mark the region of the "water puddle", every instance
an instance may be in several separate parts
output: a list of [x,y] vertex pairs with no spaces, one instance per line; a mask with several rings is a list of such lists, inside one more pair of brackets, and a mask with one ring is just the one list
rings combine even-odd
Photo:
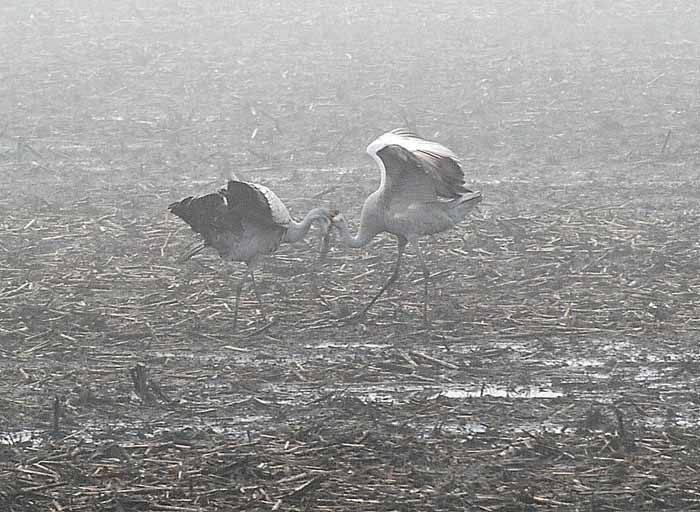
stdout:
[[349,343],[327,342],[323,343],[313,345],[309,344],[304,345],[305,350],[306,349],[316,350],[321,349],[342,349],[355,348],[380,349],[387,349],[387,344],[365,343]]
[[635,378],[636,381],[640,381],[644,382],[651,381],[655,381],[661,379],[663,373],[657,369],[652,368],[648,367],[640,367],[637,374]]
[[495,398],[516,398],[539,399],[550,399],[564,396],[564,393],[547,387],[533,386],[502,386],[496,385],[466,386],[454,384],[439,387],[401,386],[376,385],[354,389],[345,389],[346,392],[351,391],[362,400],[368,403],[398,403],[406,401],[419,395],[424,396],[428,393],[427,399],[435,399],[442,397],[457,399],[469,399],[490,397]]
[[35,447],[41,444],[44,440],[46,433],[42,431],[32,430],[21,430],[17,431],[4,433],[0,433],[0,447],[30,446]]
[[61,144],[54,147],[60,151],[68,153],[72,152],[81,153],[86,153],[92,151],[92,147],[81,144],[74,143],[76,144]]
[[[190,349],[184,349],[177,351],[151,351],[143,353],[145,361],[163,363],[166,361],[180,361],[184,360],[206,364],[216,364],[235,356],[238,359],[250,359],[249,355],[243,352],[237,352],[233,350],[217,353],[206,351],[194,351]],[[223,347],[225,350],[229,347]]]
[[449,388],[442,391],[441,394],[449,398],[478,398],[483,397],[516,398],[547,399],[562,397],[564,393],[547,388],[541,388],[537,386],[526,386],[522,387],[518,386],[513,387],[499,386],[484,386],[476,389],[471,388],[467,389]]
[[597,368],[605,366],[605,362],[601,360],[597,359],[589,358],[575,358],[571,359],[566,359],[565,362],[568,366],[578,367],[593,368]]
[[468,437],[478,434],[486,433],[488,429],[487,425],[471,422],[466,423],[452,424],[440,424],[429,427],[423,428],[424,432],[429,435],[438,432],[446,432],[451,434],[464,435]]
[[604,359],[585,358],[573,358],[565,360],[566,365],[571,369],[573,374],[576,371],[584,373],[588,378],[604,379],[622,375],[626,376],[639,382],[652,382],[657,381],[663,378],[663,372],[657,368],[652,367],[642,363],[654,362],[655,358],[649,357],[639,361],[635,360],[627,360],[615,358],[605,361]]
[[259,425],[269,421],[269,418],[261,415],[251,415],[247,416],[235,417],[235,424],[228,424],[224,425],[220,423],[208,424],[208,428],[210,428],[212,432],[222,435],[229,435],[234,434],[238,435],[244,433],[249,430],[251,426]]

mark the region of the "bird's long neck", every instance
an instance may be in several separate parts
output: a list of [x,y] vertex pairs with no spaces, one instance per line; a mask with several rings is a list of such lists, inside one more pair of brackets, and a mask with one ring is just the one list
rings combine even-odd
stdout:
[[324,218],[328,219],[329,217],[327,210],[320,208],[314,208],[308,212],[301,222],[292,221],[287,230],[283,238],[283,242],[288,242],[293,243],[302,240],[307,234],[314,221]]
[[359,232],[353,236],[349,230],[347,224],[343,222],[336,225],[339,233],[339,241],[344,245],[353,248],[358,248],[363,247],[371,241],[377,233],[369,230],[361,226]]

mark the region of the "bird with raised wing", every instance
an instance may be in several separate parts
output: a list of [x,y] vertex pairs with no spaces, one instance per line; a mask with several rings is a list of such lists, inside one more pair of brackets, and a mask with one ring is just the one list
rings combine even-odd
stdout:
[[[315,208],[309,211],[301,222],[295,221],[284,204],[274,192],[262,185],[232,179],[228,181],[227,187],[216,192],[196,197],[191,196],[169,205],[169,211],[183,220],[197,233],[202,236],[203,241],[185,254],[184,259],[188,259],[209,247],[214,248],[222,259],[228,261],[240,261],[246,263],[256,298],[262,310],[262,302],[254,276],[254,270],[262,256],[274,253],[281,244],[300,241],[306,236],[312,224],[318,221],[324,234],[324,243],[328,243],[326,234],[337,211],[324,208]],[[234,332],[237,324],[239,300],[245,280],[241,280],[237,288],[234,313]]]
[[423,273],[424,290],[423,313],[424,322],[428,325],[428,286],[430,273],[418,243],[418,238],[448,230],[464,220],[468,212],[482,201],[481,192],[466,189],[464,172],[456,155],[448,148],[438,143],[424,139],[405,129],[397,129],[380,136],[367,147],[367,152],[379,166],[381,177],[379,188],[367,197],[362,208],[360,226],[357,235],[352,235],[342,214],[332,217],[333,225],[339,232],[340,242],[347,246],[357,248],[365,246],[379,233],[388,232],[397,237],[398,253],[391,276],[358,315],[362,317],[397,279],[403,254],[407,243],[413,242]]

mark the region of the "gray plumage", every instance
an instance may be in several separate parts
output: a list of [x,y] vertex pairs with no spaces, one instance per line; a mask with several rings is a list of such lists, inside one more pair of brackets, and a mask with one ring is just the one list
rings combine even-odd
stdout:
[[[254,270],[262,256],[274,253],[279,247],[281,243],[296,242],[304,238],[314,221],[321,221],[323,230],[327,231],[332,218],[337,212],[322,208],[316,208],[309,211],[301,222],[294,221],[284,204],[275,193],[263,185],[235,180],[229,180],[226,188],[217,192],[195,197],[189,197],[169,205],[170,212],[182,219],[196,232],[202,236],[203,241],[184,256],[188,259],[210,246],[226,261],[242,261],[247,265],[258,304],[263,307],[254,277]],[[241,290],[244,282],[240,281],[236,295],[234,330],[237,318],[238,306]]]
[[391,276],[359,315],[364,315],[398,276],[402,255],[407,244],[413,241],[424,275],[424,302],[423,306],[424,322],[428,322],[427,310],[429,272],[417,240],[421,237],[447,230],[464,220],[468,212],[481,202],[481,192],[468,190],[465,185],[463,170],[457,157],[453,152],[441,144],[423,139],[406,130],[399,129],[386,133],[368,145],[367,152],[377,163],[381,172],[381,182],[379,188],[367,197],[362,209],[359,232],[356,236],[352,236],[342,215],[333,217],[333,225],[338,229],[342,244],[352,247],[364,247],[379,233],[388,232],[397,237],[398,254]]

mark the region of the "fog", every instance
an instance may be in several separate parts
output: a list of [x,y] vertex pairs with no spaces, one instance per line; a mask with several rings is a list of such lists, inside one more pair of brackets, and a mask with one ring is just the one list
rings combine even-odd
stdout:
[[589,163],[642,159],[658,153],[670,129],[673,133],[666,151],[694,145],[697,128],[698,26],[697,8],[690,2],[564,2],[517,3],[507,2],[411,2],[335,7],[313,2],[134,2],[107,10],[86,2],[33,3],[2,7],[2,109],[4,121],[2,151],[9,157],[20,136],[56,166],[76,158],[92,168],[88,174],[120,175],[142,165],[152,173],[190,174],[227,166],[256,167],[262,160],[297,166],[367,165],[362,151],[371,138],[395,126],[409,126],[427,136],[436,136],[458,151],[472,171],[483,173],[490,169],[510,175],[535,170],[550,161],[577,163],[563,170],[572,173]]
[[[303,510],[689,509],[696,504],[698,456],[685,448],[696,443],[700,412],[696,404],[700,287],[700,6],[688,0],[403,1],[338,3],[314,1],[135,1],[115,3],[40,0],[0,4],[0,455],[0,509],[12,510]],[[233,174],[273,190],[297,219],[316,206],[341,211],[356,231],[364,199],[380,185],[380,172],[364,150],[379,135],[401,126],[452,149],[461,161],[469,188],[483,192],[483,204],[462,223],[421,241],[430,272],[429,327],[422,322],[424,276],[415,247],[409,244],[399,278],[365,318],[348,322],[386,281],[396,256],[396,240],[385,233],[360,250],[343,247],[335,237],[326,260],[319,260],[317,227],[305,242],[284,245],[255,271],[262,305],[246,284],[237,318],[233,306],[238,284],[249,277],[243,263],[223,263],[212,250],[181,261],[198,236],[166,209],[173,201],[218,191]]]

